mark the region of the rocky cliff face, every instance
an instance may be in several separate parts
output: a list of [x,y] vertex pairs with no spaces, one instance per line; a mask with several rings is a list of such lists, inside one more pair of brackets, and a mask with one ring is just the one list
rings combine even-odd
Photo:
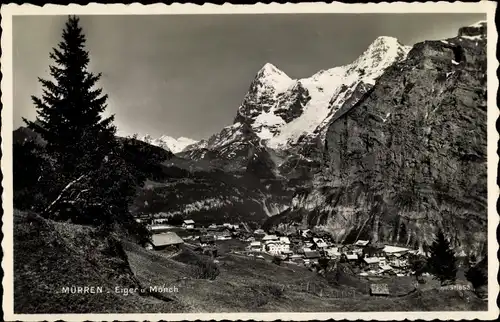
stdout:
[[255,163],[259,164],[259,171],[254,173],[262,178],[272,177],[291,178],[304,177],[306,173],[314,173],[318,171],[324,151],[324,139],[329,121],[342,106],[356,103],[386,69],[395,62],[404,60],[410,48],[400,44],[394,37],[378,37],[359,58],[349,65],[323,70],[307,78],[293,79],[270,63],[264,65],[251,83],[248,91],[239,107],[233,124],[225,127],[208,139],[186,147],[179,156],[195,160],[209,160],[226,171],[253,171]]
[[268,225],[286,227],[287,223],[300,222],[305,226],[319,226],[331,232],[340,240],[363,238],[423,247],[431,242],[436,228],[443,228],[451,238],[453,244],[474,252],[485,246],[487,221],[486,88],[486,23],[461,28],[456,38],[434,41],[426,41],[415,45],[405,60],[388,68],[372,88],[360,91],[361,100],[347,101],[332,118],[327,128],[325,142],[328,166],[316,177],[311,189],[296,195],[292,208],[274,219]]

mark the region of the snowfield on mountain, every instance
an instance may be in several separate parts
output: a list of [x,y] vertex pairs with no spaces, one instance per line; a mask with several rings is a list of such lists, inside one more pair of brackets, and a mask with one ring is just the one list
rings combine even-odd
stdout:
[[168,135],[164,135],[160,137],[155,139],[150,135],[146,135],[139,138],[141,140],[152,145],[154,145],[170,151],[175,154],[181,152],[188,146],[196,143],[198,141],[188,138],[184,137],[174,138]]
[[360,57],[350,64],[321,71],[308,78],[298,79],[292,79],[277,67],[270,63],[265,64],[257,74],[237,111],[237,115],[233,124],[226,127],[206,141],[204,140],[185,149],[192,150],[203,148],[215,150],[237,140],[238,129],[246,125],[260,138],[265,146],[270,148],[284,150],[298,143],[303,135],[313,139],[319,136],[324,139],[326,126],[337,110],[354,95],[357,89],[366,92],[375,82],[386,69],[394,63],[404,60],[411,47],[400,44],[398,40],[392,37],[381,36],[377,38]]

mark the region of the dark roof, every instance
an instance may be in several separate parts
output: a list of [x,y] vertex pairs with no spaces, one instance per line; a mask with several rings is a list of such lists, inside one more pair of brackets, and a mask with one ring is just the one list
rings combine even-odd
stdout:
[[371,284],[370,286],[370,290],[371,294],[376,295],[389,295],[389,289],[387,284]]
[[214,236],[210,235],[205,235],[207,236],[200,236],[200,242],[206,243],[204,242],[210,242],[215,241],[215,240]]
[[304,257],[307,258],[319,258],[320,256],[319,252],[315,251],[305,251],[304,253]]

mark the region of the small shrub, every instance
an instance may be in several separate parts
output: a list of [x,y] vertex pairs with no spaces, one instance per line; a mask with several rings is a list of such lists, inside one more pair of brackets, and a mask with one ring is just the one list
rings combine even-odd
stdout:
[[217,264],[212,260],[199,260],[195,265],[193,270],[193,274],[195,278],[200,279],[204,279],[215,280],[216,278],[220,273],[220,271]]
[[283,295],[283,287],[281,287],[277,285],[270,285],[268,286],[269,290],[269,293],[275,297],[279,298],[280,297]]
[[278,256],[274,256],[272,262],[273,263],[279,266],[281,265],[282,261],[282,259]]

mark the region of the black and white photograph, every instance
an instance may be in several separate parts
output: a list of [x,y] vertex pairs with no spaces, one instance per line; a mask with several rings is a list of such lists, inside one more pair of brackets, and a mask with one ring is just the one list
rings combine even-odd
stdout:
[[493,4],[415,4],[335,8],[335,4],[321,5],[315,12],[291,5],[247,6],[198,7],[197,13],[160,11],[144,5],[135,13],[124,6],[104,5],[45,7],[2,6],[2,134],[4,290],[4,318],[58,320],[95,320],[94,313],[105,319],[147,319],[140,314],[156,313],[147,320],[244,319],[325,319],[330,317],[411,319],[443,317],[496,319],[498,312],[497,212],[495,206],[498,196],[495,122],[498,116],[495,48],[497,39]]

